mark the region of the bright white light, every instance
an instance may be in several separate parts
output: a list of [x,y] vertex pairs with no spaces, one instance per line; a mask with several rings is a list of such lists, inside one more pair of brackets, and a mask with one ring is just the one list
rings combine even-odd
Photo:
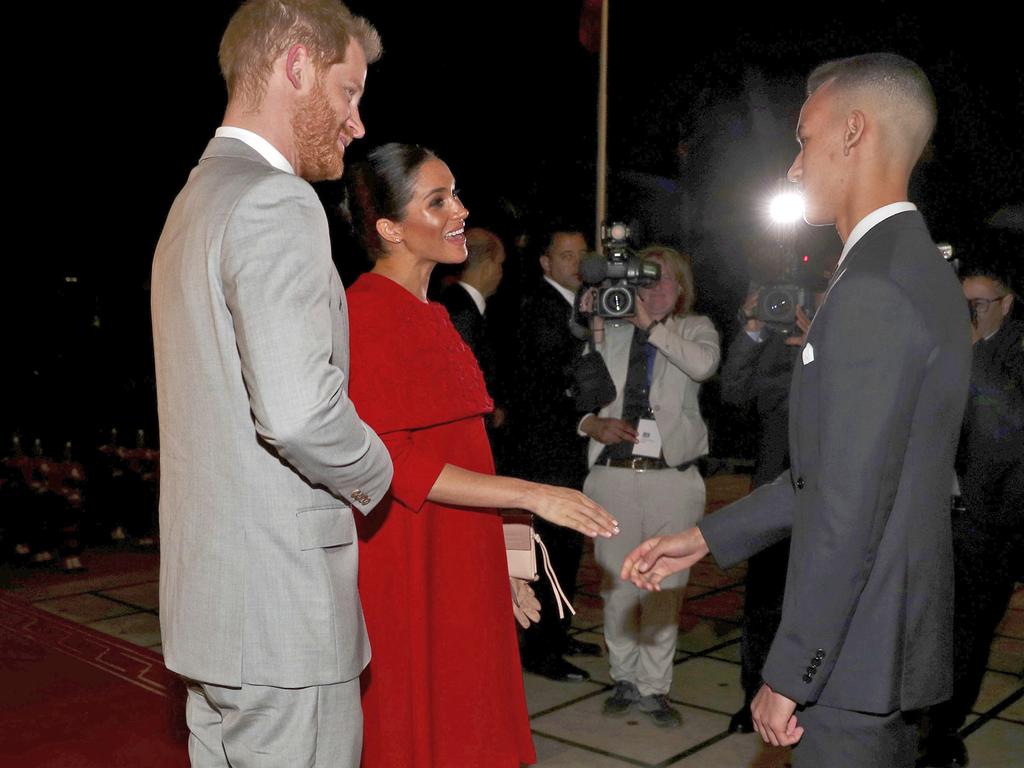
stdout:
[[796,193],[784,193],[776,196],[771,200],[769,211],[772,220],[778,223],[792,223],[802,218],[804,209],[804,202],[802,196]]

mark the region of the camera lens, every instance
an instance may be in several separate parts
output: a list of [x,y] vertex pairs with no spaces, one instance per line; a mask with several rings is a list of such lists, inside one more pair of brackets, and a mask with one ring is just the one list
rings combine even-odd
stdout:
[[769,321],[788,322],[795,316],[795,309],[793,297],[788,291],[774,290],[763,296],[760,303],[762,319]]
[[628,314],[632,311],[633,304],[631,292],[627,288],[620,286],[608,287],[602,294],[601,301],[602,314],[607,317],[621,317]]

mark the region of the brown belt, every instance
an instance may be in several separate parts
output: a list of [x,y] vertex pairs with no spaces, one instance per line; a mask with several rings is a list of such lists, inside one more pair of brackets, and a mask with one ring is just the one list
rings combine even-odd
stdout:
[[635,471],[657,470],[664,469],[675,469],[682,472],[695,464],[697,460],[686,462],[676,467],[667,464],[662,457],[655,458],[642,456],[634,456],[625,458],[608,458],[598,463],[609,467],[631,469]]

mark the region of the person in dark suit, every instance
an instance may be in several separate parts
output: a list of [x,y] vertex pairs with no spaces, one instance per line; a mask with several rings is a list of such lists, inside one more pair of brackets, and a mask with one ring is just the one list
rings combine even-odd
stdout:
[[[580,230],[553,228],[539,260],[544,276],[533,292],[525,298],[520,313],[515,405],[510,421],[517,474],[529,480],[581,490],[587,473],[586,438],[577,432],[579,415],[569,391],[573,383],[572,369],[582,355],[583,344],[570,330],[573,300],[580,284],[579,267],[588,245]],[[568,637],[569,618],[559,619],[553,591],[543,586],[536,591],[542,604],[541,621],[524,632],[521,655],[525,670],[559,681],[584,681],[590,674],[562,658],[566,655],[600,655],[600,647]],[[535,525],[549,551],[554,570],[569,601],[573,599],[578,568],[582,553],[582,538],[574,532],[548,525],[538,519]]]
[[[765,327],[765,323],[755,317],[758,295],[756,289],[748,297],[740,311],[745,322],[730,344],[720,375],[722,401],[733,406],[754,406],[757,417],[757,453],[751,483],[753,490],[772,481],[789,466],[788,433],[788,398],[793,367],[798,357],[802,336],[788,336]],[[752,556],[749,560],[744,592],[744,607],[741,644],[741,682],[744,692],[744,706],[731,717],[729,731],[745,733],[754,731],[749,706],[762,683],[761,671],[780,620],[788,560],[789,542],[787,538]]]
[[801,348],[790,391],[790,471],[693,528],[644,542],[624,560],[622,576],[653,590],[664,576],[690,566],[710,551],[724,568],[788,536],[792,536],[782,620],[761,675],[765,682],[752,703],[753,723],[764,740],[774,745],[796,745],[795,766],[913,766],[918,751],[913,712],[949,697],[952,681],[952,541],[946,507],[970,370],[970,323],[956,277],[931,240],[922,217],[906,199],[910,174],[929,138],[937,115],[928,78],[914,63],[894,54],[867,54],[824,64],[811,73],[796,135],[801,147],[788,175],[804,189],[806,222],[835,225],[844,245],[838,268]]
[[470,228],[465,231],[468,255],[455,282],[447,286],[440,295],[440,302],[448,310],[452,323],[477,360],[483,374],[488,392],[495,404],[494,412],[488,417],[487,427],[493,450],[496,446],[498,432],[505,424],[506,409],[504,388],[497,374],[495,350],[488,328],[485,303],[493,296],[501,282],[506,254],[500,239],[494,233],[482,228]]
[[980,691],[993,635],[1006,610],[1024,560],[1024,394],[1024,322],[1011,316],[1015,297],[1005,272],[978,264],[961,273],[963,290],[971,308],[973,353],[970,390],[957,459],[960,496],[953,499],[952,520],[955,583],[954,596],[954,682],[952,699],[929,710],[919,766],[930,768],[959,768],[968,764],[968,754],[958,730],[963,726]]

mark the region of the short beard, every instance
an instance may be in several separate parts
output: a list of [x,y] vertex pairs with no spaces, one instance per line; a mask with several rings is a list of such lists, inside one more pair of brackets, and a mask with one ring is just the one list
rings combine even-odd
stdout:
[[301,100],[291,122],[299,167],[299,175],[310,182],[337,179],[341,177],[343,170],[342,154],[337,145],[340,128],[337,124],[336,116],[328,100],[322,78],[317,78],[312,91]]

